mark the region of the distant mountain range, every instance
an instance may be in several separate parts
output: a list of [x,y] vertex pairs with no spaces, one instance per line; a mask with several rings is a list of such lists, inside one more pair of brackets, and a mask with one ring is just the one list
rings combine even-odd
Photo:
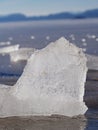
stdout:
[[91,9],[93,10],[88,10],[80,13],[76,13],[64,12],[55,14],[51,14],[46,16],[32,16],[28,17],[22,14],[12,14],[4,16],[0,16],[0,22],[7,22],[22,21],[26,21],[41,20],[52,20],[67,19],[82,19],[86,18],[84,19],[89,18],[98,18],[98,9]]

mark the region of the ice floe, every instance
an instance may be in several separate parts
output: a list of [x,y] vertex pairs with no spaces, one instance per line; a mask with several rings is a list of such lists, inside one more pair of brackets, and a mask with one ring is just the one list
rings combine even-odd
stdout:
[[61,38],[55,42],[51,43],[46,47],[43,49],[34,52],[29,59],[22,75],[16,84],[13,86],[0,85],[0,117],[15,116],[37,115],[45,115],[43,116],[56,114],[68,116],[74,116],[78,115],[83,114],[86,112],[87,108],[84,102],[83,103],[84,89],[84,84],[85,86],[87,68],[86,63],[86,58],[84,54],[81,49],[70,43],[65,39],[63,37]]
[[17,51],[19,48],[19,44],[15,45],[13,45],[5,47],[0,48],[0,54],[7,53],[9,53],[13,51]]
[[31,55],[32,54],[33,54],[36,49],[32,48],[20,48],[19,50],[15,51],[9,53],[11,62],[16,62],[20,60],[27,60]]

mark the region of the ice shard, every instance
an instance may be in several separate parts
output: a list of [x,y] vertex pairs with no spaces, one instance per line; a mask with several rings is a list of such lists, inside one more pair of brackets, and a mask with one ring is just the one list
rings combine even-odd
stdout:
[[64,38],[63,37],[58,40],[52,43],[51,43],[46,47],[40,50],[35,51],[31,56],[29,59],[22,75],[18,81],[13,87],[9,87],[5,86],[0,89],[0,91],[2,98],[0,98],[0,116],[17,116],[36,115],[44,115],[44,116],[56,114],[58,115],[73,116],[74,116],[86,113],[87,108],[84,102],[83,103],[84,89],[86,78],[87,69],[86,62],[86,58],[84,54],[81,49],[70,43]]

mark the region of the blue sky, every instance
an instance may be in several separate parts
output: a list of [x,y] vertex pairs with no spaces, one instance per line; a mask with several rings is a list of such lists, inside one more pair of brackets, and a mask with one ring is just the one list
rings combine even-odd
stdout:
[[22,13],[28,15],[28,16],[33,15],[33,16],[38,15],[44,15],[53,13],[66,11],[73,12],[77,12],[81,11],[79,12],[89,9],[98,8],[98,0],[0,0],[0,15],[4,15],[14,13]]

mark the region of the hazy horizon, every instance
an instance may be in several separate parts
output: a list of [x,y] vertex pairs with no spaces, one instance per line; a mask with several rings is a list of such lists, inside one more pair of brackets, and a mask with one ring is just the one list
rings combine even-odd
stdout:
[[23,15],[27,17],[35,17],[39,16],[37,17],[44,16],[53,15],[63,13],[69,13],[74,15],[75,14],[84,13],[85,11],[94,10],[98,9],[98,8],[90,8],[92,9],[88,9],[81,11],[74,12],[72,11],[64,11],[52,13],[46,14],[32,15],[28,15],[24,13],[20,12],[10,13],[4,14],[0,14],[0,17],[10,16],[11,15],[16,15],[14,14],[19,15]]
[[98,8],[98,0],[93,1],[89,0],[81,0],[83,1],[79,0],[73,0],[75,1],[69,0],[57,0],[59,1],[53,0],[54,1],[50,0],[51,1],[45,0],[38,0],[40,1],[36,0],[37,1],[31,0],[26,0],[22,1],[18,0],[0,0],[0,15],[5,15],[17,13],[25,14],[27,16],[36,16],[52,14],[60,12],[74,12],[72,13],[82,12],[86,10]]

